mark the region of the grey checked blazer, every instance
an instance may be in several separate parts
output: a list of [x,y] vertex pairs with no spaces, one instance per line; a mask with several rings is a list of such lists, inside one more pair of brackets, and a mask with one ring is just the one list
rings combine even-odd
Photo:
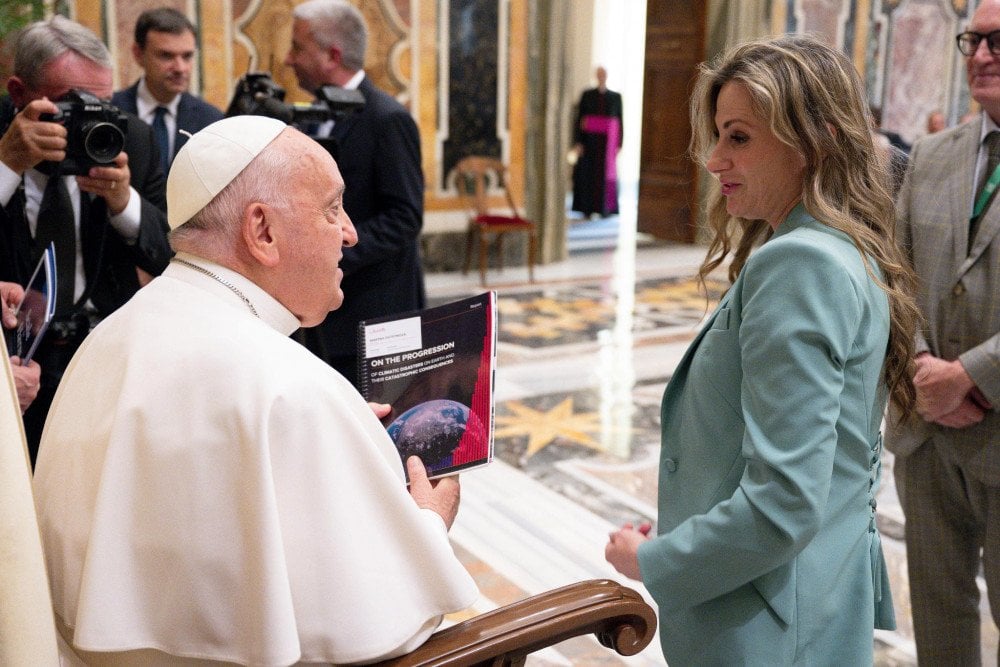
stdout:
[[979,388],[994,407],[981,423],[964,429],[950,429],[925,423],[917,416],[897,428],[893,418],[887,431],[887,447],[899,456],[908,456],[931,437],[950,448],[970,474],[990,485],[1000,484],[1000,307],[1000,195],[984,213],[973,247],[968,252],[968,233],[973,197],[976,159],[980,141],[981,121],[980,117],[955,128],[917,140],[911,152],[908,171],[897,199],[897,225],[899,238],[911,257],[920,282],[917,301],[926,321],[917,341],[917,352],[926,351],[946,360],[959,359]]

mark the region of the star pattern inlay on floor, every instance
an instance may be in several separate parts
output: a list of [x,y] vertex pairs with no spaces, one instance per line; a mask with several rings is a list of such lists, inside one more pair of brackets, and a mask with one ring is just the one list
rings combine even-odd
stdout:
[[536,410],[519,401],[506,402],[503,408],[511,413],[496,415],[494,438],[499,439],[511,437],[526,436],[528,440],[527,448],[523,455],[524,460],[529,459],[542,449],[558,439],[596,450],[601,450],[601,444],[594,437],[601,430],[600,415],[593,412],[574,412],[573,397],[568,397],[553,408],[546,410]]

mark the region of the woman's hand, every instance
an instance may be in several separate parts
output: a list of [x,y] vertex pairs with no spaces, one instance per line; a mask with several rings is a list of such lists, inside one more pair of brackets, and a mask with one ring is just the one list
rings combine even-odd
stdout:
[[651,539],[648,535],[652,526],[648,523],[640,524],[637,529],[630,523],[626,523],[620,530],[610,533],[608,543],[605,549],[605,558],[618,572],[632,579],[641,581],[641,574],[637,554],[637,550],[641,544]]

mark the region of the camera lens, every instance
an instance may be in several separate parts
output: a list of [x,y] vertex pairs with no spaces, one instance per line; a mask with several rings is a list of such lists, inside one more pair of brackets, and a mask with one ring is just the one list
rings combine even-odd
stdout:
[[105,122],[97,122],[81,129],[85,139],[83,145],[87,156],[95,162],[101,164],[111,163],[122,150],[125,142],[125,135],[118,127],[111,123]]

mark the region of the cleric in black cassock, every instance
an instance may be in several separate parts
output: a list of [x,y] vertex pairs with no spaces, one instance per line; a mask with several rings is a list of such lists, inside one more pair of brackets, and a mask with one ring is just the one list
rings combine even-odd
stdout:
[[598,67],[596,71],[598,86],[583,92],[578,107],[574,127],[575,150],[577,157],[573,172],[573,195],[572,210],[582,213],[586,216],[597,214],[602,217],[618,213],[616,157],[622,143],[623,128],[622,113],[622,99],[619,93],[606,89],[607,72],[603,67]]

